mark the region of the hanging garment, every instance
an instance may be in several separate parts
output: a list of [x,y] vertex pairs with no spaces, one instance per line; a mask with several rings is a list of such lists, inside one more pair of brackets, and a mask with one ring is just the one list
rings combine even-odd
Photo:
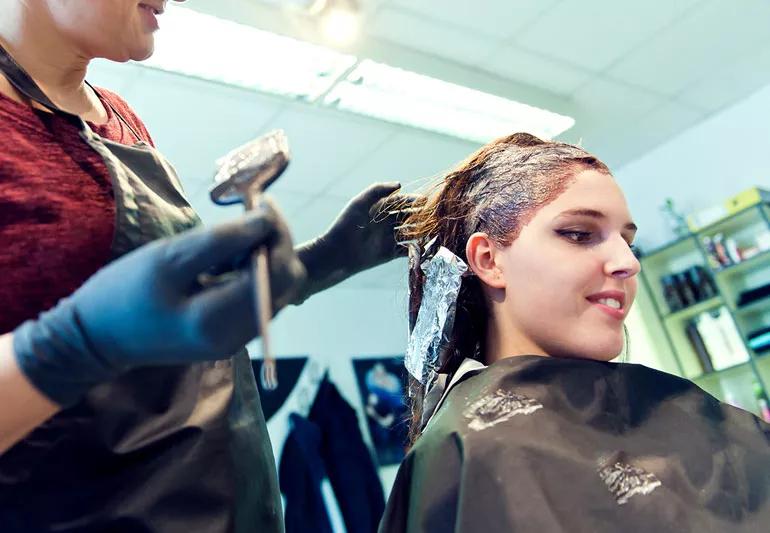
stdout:
[[[59,412],[0,457],[0,530],[4,533],[29,532],[169,532],[188,531],[198,533],[239,531],[279,532],[283,530],[275,463],[248,355],[244,350],[229,359],[216,362],[132,370],[113,382],[94,387],[78,405]],[[84,121],[57,108],[6,51],[0,48],[0,69],[20,93],[51,110],[62,137],[77,135],[101,157],[111,176],[116,212],[112,257],[116,258],[146,243],[196,226],[200,221],[185,198],[176,174],[162,155],[143,140],[129,147],[98,136]],[[102,97],[108,111],[133,131],[129,123]]]
[[321,486],[325,473],[320,453],[321,431],[317,425],[293,413],[290,417],[291,430],[285,442],[279,465],[279,483],[285,498],[285,525],[286,533],[305,533],[309,531],[316,533],[329,533],[333,531],[322,492]]
[[751,414],[721,403],[689,381],[638,365],[530,356],[504,358],[485,368],[471,370],[451,383],[422,434],[401,465],[380,529],[384,533],[510,533],[694,532],[703,533],[766,533],[770,527],[770,427]]
[[[281,357],[275,360],[277,375],[280,376],[277,388],[265,391],[259,379],[257,383],[260,397],[260,401],[265,420],[269,422],[271,418],[283,405],[296,385],[308,361],[308,357]],[[253,372],[255,376],[260,376],[264,362],[262,359],[252,359],[251,362]]]
[[370,452],[363,439],[355,410],[346,402],[337,389],[328,379],[324,379],[319,386],[318,392],[308,418],[321,429],[321,456],[344,521],[347,533],[371,533],[376,531],[383,512],[385,500],[381,482]]

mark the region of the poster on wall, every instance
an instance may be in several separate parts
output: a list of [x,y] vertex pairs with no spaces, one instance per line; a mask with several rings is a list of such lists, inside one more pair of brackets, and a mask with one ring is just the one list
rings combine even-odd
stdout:
[[382,466],[400,463],[404,456],[408,432],[408,408],[405,395],[406,373],[403,362],[403,355],[394,357],[353,359],[353,363],[357,381],[367,419],[368,427],[376,453],[378,463]]

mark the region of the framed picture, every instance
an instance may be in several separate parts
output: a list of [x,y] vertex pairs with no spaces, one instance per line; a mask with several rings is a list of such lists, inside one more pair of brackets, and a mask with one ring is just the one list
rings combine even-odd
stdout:
[[368,424],[368,428],[374,445],[378,462],[381,466],[400,463],[404,456],[407,442],[409,413],[406,397],[406,370],[403,363],[403,355],[394,357],[353,359],[353,364]]

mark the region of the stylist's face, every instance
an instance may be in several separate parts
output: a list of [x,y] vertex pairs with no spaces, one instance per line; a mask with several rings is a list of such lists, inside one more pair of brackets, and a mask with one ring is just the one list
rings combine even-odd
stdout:
[[148,58],[152,54],[154,47],[154,32],[158,30],[168,0],[46,0],[55,25],[88,58],[104,58],[116,61],[141,60]]

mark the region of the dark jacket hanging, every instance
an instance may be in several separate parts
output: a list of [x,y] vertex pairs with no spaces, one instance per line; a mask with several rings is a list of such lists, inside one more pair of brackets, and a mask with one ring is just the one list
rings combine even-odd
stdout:
[[317,425],[293,413],[290,417],[291,430],[284,445],[279,467],[279,484],[285,499],[285,533],[304,533],[311,531],[318,533],[332,533],[332,529],[321,490],[321,483],[325,475],[319,448],[321,444],[321,432]]
[[377,470],[369,450],[364,442],[355,410],[346,402],[332,383],[325,379],[319,385],[319,390],[308,418],[320,427],[322,432],[321,452],[324,464],[346,526],[347,533],[371,533],[376,531],[384,509],[385,501],[381,483]]

